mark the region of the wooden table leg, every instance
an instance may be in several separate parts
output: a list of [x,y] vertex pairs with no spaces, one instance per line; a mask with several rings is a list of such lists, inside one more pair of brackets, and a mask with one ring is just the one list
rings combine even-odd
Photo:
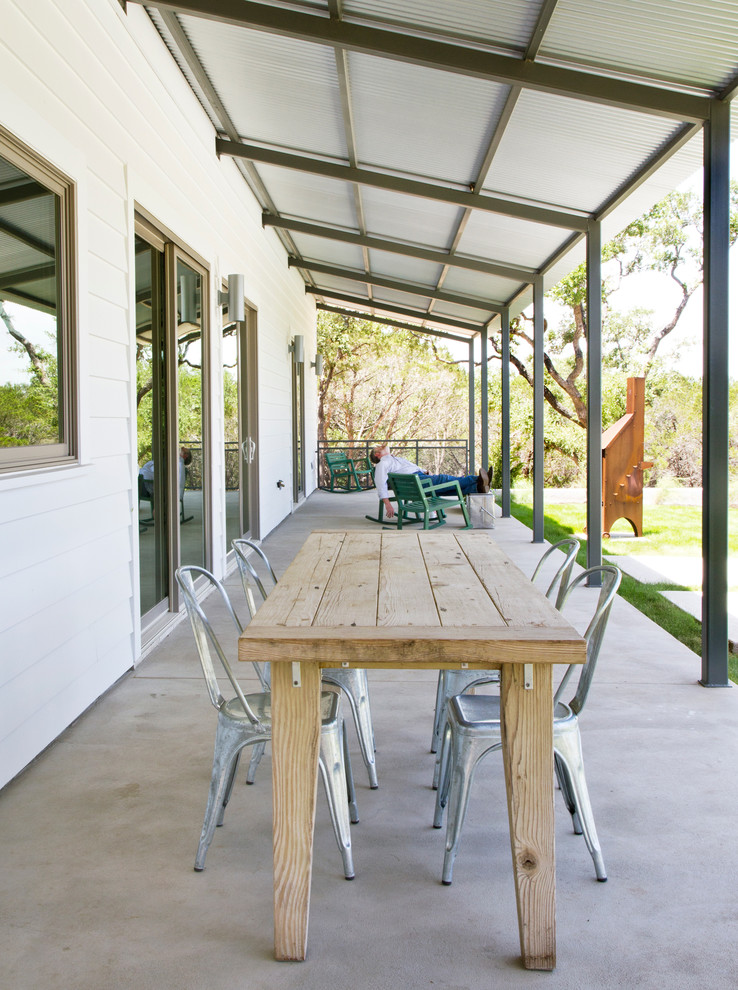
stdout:
[[293,664],[282,661],[271,665],[272,714],[273,722],[272,746],[273,784],[274,913],[275,959],[303,961],[306,955],[320,733],[320,670],[316,664],[300,663],[300,687],[293,686]]
[[532,689],[525,688],[524,664],[503,665],[501,691],[501,729],[521,950],[524,966],[529,969],[553,970],[556,960],[555,937],[555,875],[553,766],[552,664],[530,664]]

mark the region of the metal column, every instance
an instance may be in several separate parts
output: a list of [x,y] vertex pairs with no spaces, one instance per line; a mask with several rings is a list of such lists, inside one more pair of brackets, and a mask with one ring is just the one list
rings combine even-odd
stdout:
[[[599,222],[590,222],[587,234],[587,567],[596,567],[602,563],[602,434],[601,362],[602,353],[601,226]],[[600,586],[601,582],[589,581],[591,585]]]
[[507,307],[501,315],[501,435],[502,517],[510,517],[511,511],[510,457],[510,322],[509,310]]
[[704,293],[703,342],[703,491],[702,524],[703,581],[702,639],[702,685],[710,687],[729,687],[727,606],[729,383],[728,357],[729,339],[729,253],[730,177],[729,172],[730,104],[715,100],[712,105],[710,118],[704,126]]
[[488,331],[486,326],[480,335],[480,364],[481,368],[480,379],[481,405],[481,444],[480,467],[486,468],[489,464],[489,435],[488,422],[489,406],[488,383]]
[[475,424],[475,386],[474,363],[474,338],[469,339],[468,350],[468,361],[469,369],[468,373],[469,381],[469,464],[468,471],[470,475],[476,473],[475,464],[475,445],[476,441]]
[[534,372],[533,395],[533,543],[544,542],[544,353],[543,281],[542,277],[537,277],[533,283],[534,311],[534,355],[533,362]]

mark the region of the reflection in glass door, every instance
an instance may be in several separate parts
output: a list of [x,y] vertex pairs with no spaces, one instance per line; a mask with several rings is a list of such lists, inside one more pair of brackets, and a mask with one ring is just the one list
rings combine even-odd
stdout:
[[138,504],[140,596],[140,614],[145,615],[167,601],[169,584],[166,483],[167,473],[167,442],[164,297],[164,253],[136,235],[135,244],[137,409]]
[[204,357],[202,320],[203,308],[203,280],[201,275],[177,256],[176,263],[177,307],[177,409],[178,435],[177,493],[179,528],[179,557],[182,564],[206,566],[205,519],[205,476],[203,394],[204,381],[203,368]]
[[223,345],[222,350],[224,406],[224,455],[226,518],[226,552],[230,552],[232,540],[241,536],[250,537],[256,535],[258,510],[256,502],[258,467],[257,463],[256,344],[256,312],[247,307],[245,321],[238,323],[229,323],[227,308],[223,307]]

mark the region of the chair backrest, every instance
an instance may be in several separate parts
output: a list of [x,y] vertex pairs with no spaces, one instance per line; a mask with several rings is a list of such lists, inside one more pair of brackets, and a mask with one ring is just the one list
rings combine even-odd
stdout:
[[253,618],[256,610],[251,583],[253,581],[260,593],[264,601],[268,597],[264,584],[249,558],[254,553],[259,556],[266,566],[273,585],[277,584],[277,577],[264,551],[253,541],[243,538],[232,540],[232,547],[235,553],[243,587],[251,617]]
[[388,473],[388,483],[394,492],[399,505],[406,501],[420,501],[427,505],[426,495],[424,491],[420,476],[415,474]]
[[562,610],[574,589],[588,581],[592,576],[597,575],[601,581],[597,603],[592,617],[584,634],[587,645],[586,661],[584,665],[570,665],[560,683],[554,698],[554,705],[561,700],[561,696],[574,671],[578,666],[580,674],[575,695],[568,704],[574,713],[578,714],[583,710],[594,673],[613,601],[621,581],[622,574],[619,568],[613,565],[601,565],[584,571],[571,581],[565,591]]
[[580,542],[575,537],[568,537],[554,544],[546,550],[540,559],[531,578],[531,582],[535,582],[545,563],[554,552],[564,554],[561,562],[552,579],[546,592],[546,596],[549,600],[553,600],[554,592],[558,587],[555,603],[557,609],[561,608],[567,588],[569,584],[574,563],[580,548]]
[[198,566],[188,565],[177,569],[175,576],[182,593],[196,643],[201,664],[212,704],[219,710],[227,702],[219,688],[213,656],[215,654],[226,674],[249,720],[255,725],[262,724],[249,705],[239,683],[234,675],[228,660],[197,597],[195,589],[195,580],[199,577],[204,577],[220,595],[222,601],[239,635],[242,631],[242,626],[234,611],[227,593],[221,583],[208,571]]
[[143,476],[139,472],[138,477],[138,497],[139,501],[147,501],[153,505],[153,496],[147,490]]

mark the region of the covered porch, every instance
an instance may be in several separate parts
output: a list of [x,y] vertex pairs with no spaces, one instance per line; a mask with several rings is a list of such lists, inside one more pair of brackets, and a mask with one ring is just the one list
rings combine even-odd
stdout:
[[[520,963],[501,763],[490,757],[480,769],[451,888],[439,883],[445,833],[431,828],[434,794],[429,750],[436,672],[370,671],[370,687],[377,743],[379,790],[370,791],[351,729],[361,822],[352,830],[356,881],[345,883],[324,800],[319,795],[308,961],[300,966],[274,963],[272,952],[271,790],[268,751],[253,788],[239,783],[201,875],[192,869],[207,791],[215,725],[186,620],[0,794],[4,888],[0,942],[5,985],[21,988],[165,988],[298,987],[527,987],[544,979],[547,987],[735,987],[738,977],[735,951],[735,873],[729,848],[738,811],[736,719],[738,695],[699,688],[700,662],[694,655],[618,597],[582,727],[588,780],[610,882],[598,884],[582,838],[574,836],[559,794],[556,807],[558,964],[554,973],[543,976],[524,971]],[[375,492],[344,496],[317,491],[263,541],[279,575],[314,528],[377,528],[363,516],[374,509]],[[515,519],[498,519],[494,537],[524,572],[530,574],[543,549]],[[245,612],[238,575],[232,573],[226,583],[241,614]],[[235,641],[224,622],[218,628],[235,653]]]

